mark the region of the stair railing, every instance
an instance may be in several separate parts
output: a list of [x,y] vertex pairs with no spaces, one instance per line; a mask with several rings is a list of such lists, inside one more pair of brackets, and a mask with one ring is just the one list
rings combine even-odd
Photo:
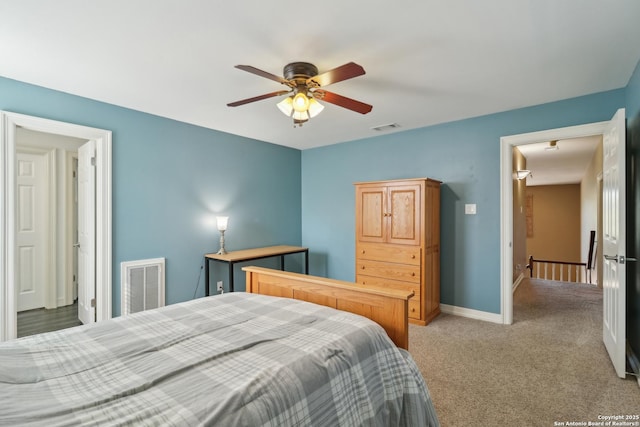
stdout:
[[549,280],[554,280],[579,283],[591,283],[591,269],[587,267],[587,263],[559,261],[553,260],[538,260],[530,256],[529,263],[526,268],[530,270],[530,277],[535,278]]

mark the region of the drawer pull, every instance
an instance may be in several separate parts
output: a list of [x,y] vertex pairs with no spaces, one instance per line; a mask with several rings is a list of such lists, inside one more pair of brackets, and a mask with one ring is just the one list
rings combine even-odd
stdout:
[[361,268],[363,271],[365,268],[364,264]]
[[415,259],[415,254],[412,254],[411,257],[413,259]]
[[415,277],[415,272],[412,272],[411,275],[413,277]]
[[365,250],[362,250],[361,253],[364,254],[365,254]]

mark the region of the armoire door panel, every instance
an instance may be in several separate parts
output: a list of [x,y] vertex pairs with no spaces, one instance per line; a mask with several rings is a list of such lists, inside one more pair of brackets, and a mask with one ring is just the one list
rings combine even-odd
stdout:
[[357,197],[358,211],[360,217],[358,222],[359,228],[358,233],[361,241],[376,242],[384,242],[386,231],[385,223],[386,219],[385,212],[385,188],[369,188],[358,191]]
[[389,187],[389,209],[390,227],[387,241],[390,243],[414,245],[419,245],[421,240],[420,217],[420,185],[413,185],[409,186],[395,186]]

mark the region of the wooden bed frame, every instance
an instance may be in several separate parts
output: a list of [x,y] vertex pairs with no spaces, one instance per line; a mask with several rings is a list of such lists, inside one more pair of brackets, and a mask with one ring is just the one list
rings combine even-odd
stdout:
[[355,283],[259,267],[249,266],[241,269],[246,272],[246,292],[275,296],[292,298],[314,303],[365,316],[381,325],[395,344],[400,348],[408,349],[408,300],[414,295],[413,291],[408,291],[369,286],[364,287]]

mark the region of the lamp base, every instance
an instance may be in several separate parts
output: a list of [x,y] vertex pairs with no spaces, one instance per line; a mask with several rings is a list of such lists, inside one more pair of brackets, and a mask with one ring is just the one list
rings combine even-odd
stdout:
[[220,230],[220,248],[218,252],[217,253],[218,255],[222,255],[227,254],[227,251],[225,249],[224,230]]

